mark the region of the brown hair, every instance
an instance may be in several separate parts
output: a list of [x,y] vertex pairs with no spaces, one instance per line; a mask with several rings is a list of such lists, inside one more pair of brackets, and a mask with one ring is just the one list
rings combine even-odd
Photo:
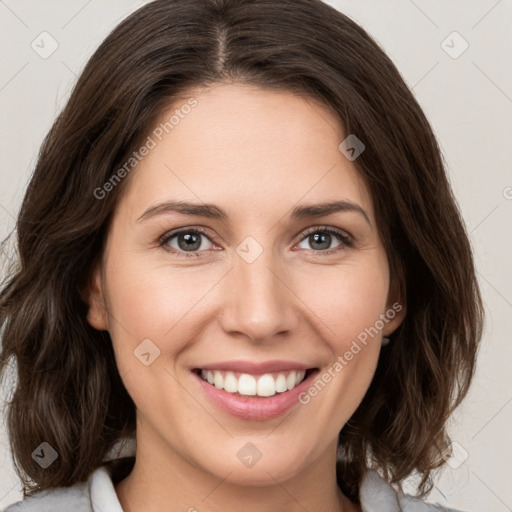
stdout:
[[[88,308],[84,291],[93,266],[102,251],[108,226],[124,181],[99,200],[93,192],[104,184],[146,137],[162,109],[189,88],[228,81],[293,92],[325,103],[340,120],[348,134],[355,134],[367,147],[354,163],[368,186],[393,277],[398,277],[408,314],[388,345],[382,349],[376,374],[360,406],[339,434],[338,482],[343,491],[356,502],[361,477],[368,464],[380,469],[389,481],[399,483],[416,469],[422,477],[420,490],[424,495],[431,487],[431,471],[443,464],[448,440],[445,429],[447,418],[464,397],[473,376],[478,343],[482,333],[483,311],[469,241],[447,178],[437,141],[425,116],[390,59],[361,27],[321,0],[157,0],[142,7],[117,26],[88,61],[68,101],[44,141],[17,220],[18,263],[4,282],[0,294],[0,324],[3,334],[0,371],[4,374],[11,357],[17,362],[17,381],[8,410],[8,424],[15,467],[24,485],[24,495],[85,480],[102,461],[117,439],[135,434],[135,406],[124,387],[116,366],[109,333],[96,331],[85,321]],[[57,450],[59,458],[45,470],[32,459],[31,452],[44,440]]]

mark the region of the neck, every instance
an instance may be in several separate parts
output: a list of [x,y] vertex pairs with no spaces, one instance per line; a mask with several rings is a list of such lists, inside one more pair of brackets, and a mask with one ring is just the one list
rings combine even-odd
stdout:
[[270,471],[264,471],[266,477],[255,486],[237,480],[235,470],[225,475],[215,475],[184,458],[162,442],[156,442],[157,435],[149,442],[140,442],[138,438],[135,463],[130,474],[114,487],[124,512],[158,512],[165,510],[172,512],[233,511],[244,510],[244,512],[304,512],[304,510],[320,512],[353,512],[360,509],[346,498],[337,485],[335,468],[336,442],[331,443],[322,455],[288,478],[275,478]]

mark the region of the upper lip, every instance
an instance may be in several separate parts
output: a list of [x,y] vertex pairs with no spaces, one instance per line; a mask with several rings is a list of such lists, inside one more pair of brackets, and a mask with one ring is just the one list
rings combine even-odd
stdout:
[[252,374],[260,374],[292,370],[307,370],[315,367],[314,366],[292,361],[278,360],[259,362],[243,360],[233,360],[213,363],[199,366],[195,369],[208,370],[216,370],[231,371]]

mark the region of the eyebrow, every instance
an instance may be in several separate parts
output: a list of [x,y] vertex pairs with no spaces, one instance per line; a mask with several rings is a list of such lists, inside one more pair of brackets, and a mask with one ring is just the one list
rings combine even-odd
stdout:
[[[141,222],[158,215],[173,212],[188,215],[198,216],[227,221],[229,217],[225,211],[217,206],[212,204],[198,204],[172,200],[161,203],[146,210],[136,221]],[[372,226],[369,217],[363,208],[356,203],[345,200],[330,202],[311,205],[297,206],[293,209],[290,215],[291,220],[300,220],[306,218],[311,218],[324,216],[338,212],[354,212],[362,215],[369,225]]]

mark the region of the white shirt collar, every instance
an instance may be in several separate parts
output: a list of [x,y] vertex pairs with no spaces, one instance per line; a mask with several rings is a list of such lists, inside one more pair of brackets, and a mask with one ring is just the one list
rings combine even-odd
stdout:
[[[363,512],[433,512],[437,511],[458,512],[451,509],[428,504],[421,500],[398,492],[374,471],[370,469],[364,476],[360,489],[360,499]],[[116,494],[109,467],[101,466],[91,474],[89,481],[91,500],[94,512],[124,512]]]
[[90,478],[90,492],[91,500],[94,512],[123,512],[114,487],[109,469],[105,466],[101,466],[93,472]]

